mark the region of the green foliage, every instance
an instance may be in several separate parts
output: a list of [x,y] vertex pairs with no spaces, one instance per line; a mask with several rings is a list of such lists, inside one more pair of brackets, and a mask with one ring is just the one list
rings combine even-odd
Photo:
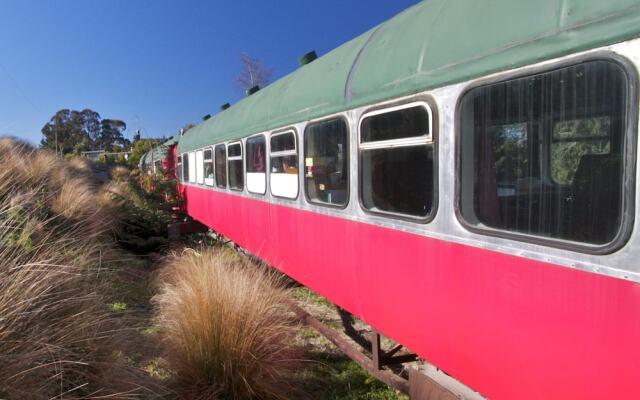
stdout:
[[43,138],[41,142],[42,147],[65,155],[71,153],[79,156],[83,151],[94,150],[122,151],[130,145],[129,140],[124,137],[123,133],[126,128],[126,124],[122,120],[102,119],[98,113],[88,108],[80,111],[64,109],[59,111],[46,123],[42,129]]
[[111,195],[123,205],[117,211],[121,224],[121,228],[119,232],[119,242],[129,249],[139,253],[147,253],[153,251],[157,251],[168,244],[168,225],[177,217],[172,208],[179,206],[180,200],[176,190],[177,182],[172,179],[166,179],[162,174],[152,175],[133,173],[129,176],[120,177],[120,185],[124,185],[124,189],[112,190]]
[[155,146],[157,145],[157,140],[149,139],[140,139],[133,144],[131,148],[130,153],[128,160],[128,164],[130,168],[137,168],[141,157]]

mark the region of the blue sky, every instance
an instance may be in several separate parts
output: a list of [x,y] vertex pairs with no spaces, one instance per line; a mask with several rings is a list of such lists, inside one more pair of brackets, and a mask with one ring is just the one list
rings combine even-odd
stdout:
[[238,101],[243,96],[232,80],[239,70],[238,54],[245,52],[260,59],[274,70],[274,80],[297,69],[297,58],[311,49],[323,54],[418,2],[418,0],[345,0],[315,1],[271,0],[198,1],[120,0],[108,1],[54,0],[47,1],[1,0],[0,5],[0,135],[14,135],[38,143],[41,137],[40,129],[61,108],[81,109],[90,108],[100,113],[102,117],[122,119],[128,124],[127,137],[139,128],[145,137],[157,137],[172,133],[188,122],[200,122],[203,115],[216,112],[220,104]]

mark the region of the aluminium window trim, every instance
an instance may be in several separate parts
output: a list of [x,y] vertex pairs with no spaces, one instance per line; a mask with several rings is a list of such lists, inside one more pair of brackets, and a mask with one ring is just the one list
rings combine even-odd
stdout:
[[[227,145],[227,161],[233,161],[242,160],[243,158],[243,150],[242,141],[235,141],[233,142],[229,142]],[[240,149],[240,155],[236,156],[229,156],[229,148],[232,146],[236,146],[234,145],[238,145]]]
[[248,158],[245,158],[244,164],[245,184],[247,189],[247,193],[251,194],[264,196],[267,192],[267,185],[270,183],[267,177],[269,168],[270,166],[268,162],[269,157],[267,157],[267,137],[266,133],[263,132],[249,136],[244,139],[245,147],[247,146],[247,141],[251,139],[263,137],[261,138],[264,140],[265,158],[265,170],[264,174],[265,186],[265,190],[262,192],[255,192],[250,190],[247,183],[247,174],[249,173],[247,164],[249,160]]
[[344,204],[335,204],[326,202],[310,200],[307,191],[307,182],[304,171],[301,175],[302,177],[302,189],[306,203],[310,205],[319,206],[342,210],[346,209],[351,202],[351,187],[352,179],[351,175],[352,158],[350,153],[351,151],[351,142],[352,140],[350,119],[347,115],[347,111],[329,115],[313,120],[312,120],[305,124],[302,133],[302,152],[301,150],[302,161],[306,160],[306,144],[308,128],[323,123],[341,120],[346,128],[346,146],[344,152],[348,166],[347,170],[346,201]]
[[[287,200],[290,201],[297,201],[300,196],[300,170],[301,172],[297,130],[293,127],[289,127],[273,131],[268,136],[267,144],[268,146],[268,157],[269,162],[267,170],[268,172],[268,180],[267,182],[269,193],[274,198]],[[295,156],[298,163],[298,173],[296,174],[297,180],[297,189],[295,197],[289,197],[277,195],[273,193],[271,176],[273,172],[271,170],[271,158],[289,157],[290,156]],[[281,151],[272,152],[271,147],[271,138],[284,135],[286,134],[292,134],[294,138],[294,149]]]
[[[214,187],[218,189],[222,189],[227,190],[228,188],[228,179],[227,156],[227,147],[225,142],[212,145],[214,152],[213,156],[214,158],[214,183],[215,183]],[[224,152],[225,160],[224,164],[225,168],[225,182],[221,184],[217,178],[218,169],[216,164],[217,158],[216,152],[218,147],[222,146],[224,148]]]
[[[214,187],[215,185],[215,171],[214,152],[213,147],[210,146],[203,148],[203,170],[204,182],[205,186]],[[206,167],[207,163],[211,163],[213,172],[213,178],[207,178],[205,174],[206,174]],[[206,152],[209,151],[212,157],[206,159]]]
[[[404,99],[391,103],[378,104],[363,112],[358,121],[358,142],[357,161],[358,189],[358,202],[362,211],[368,214],[387,218],[391,218],[419,224],[427,224],[433,221],[437,214],[439,202],[439,162],[437,136],[439,124],[435,99],[429,95],[423,94],[413,98]],[[383,210],[373,210],[366,207],[363,201],[362,157],[364,152],[370,150],[386,149],[406,147],[417,147],[419,146],[431,147],[433,164],[433,181],[431,211],[423,217]],[[429,134],[425,135],[396,139],[362,142],[362,126],[364,119],[418,106],[427,110]]]
[[[245,186],[245,179],[244,154],[243,149],[242,140],[236,140],[238,141],[227,142],[226,149],[226,166],[228,189],[237,192],[244,192]],[[242,175],[242,188],[231,187],[229,176],[230,178],[230,163],[233,161],[241,161]],[[240,155],[236,156],[229,156],[229,147],[238,145],[240,149]]]
[[[631,237],[635,223],[637,138],[638,134],[638,71],[631,61],[624,56],[609,50],[600,50],[589,53],[571,56],[545,63],[527,66],[514,71],[509,71],[473,80],[464,87],[457,98],[454,114],[454,143],[455,181],[453,201],[454,210],[457,221],[468,231],[476,234],[572,251],[579,253],[595,255],[609,255],[625,247]],[[533,76],[589,62],[604,61],[616,64],[621,68],[627,80],[626,93],[625,128],[622,144],[624,148],[621,159],[623,166],[620,221],[620,227],[611,241],[601,245],[597,245],[563,239],[552,238],[475,225],[467,221],[462,214],[461,193],[462,179],[461,156],[462,115],[461,111],[464,97],[470,92],[477,88]]]

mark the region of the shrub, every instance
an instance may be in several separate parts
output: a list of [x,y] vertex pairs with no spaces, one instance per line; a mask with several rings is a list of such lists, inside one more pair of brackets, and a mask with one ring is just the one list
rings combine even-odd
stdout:
[[267,399],[283,399],[291,397],[290,375],[296,366],[298,350],[293,346],[296,329],[293,318],[284,302],[286,295],[278,278],[244,261],[232,252],[214,248],[202,252],[188,251],[168,257],[159,271],[157,281],[159,292],[154,298],[158,323],[163,333],[170,365],[175,372],[175,384],[186,398],[203,399],[207,398],[242,399],[256,398]]
[[0,157],[4,162],[0,174],[0,397],[33,399],[48,398],[79,398],[115,395],[127,391],[127,396],[137,394],[144,378],[119,360],[116,351],[127,343],[124,326],[108,312],[103,299],[113,246],[109,231],[113,227],[108,205],[100,201],[98,192],[81,168],[70,166],[51,154],[34,150],[29,145],[8,139],[0,139]]

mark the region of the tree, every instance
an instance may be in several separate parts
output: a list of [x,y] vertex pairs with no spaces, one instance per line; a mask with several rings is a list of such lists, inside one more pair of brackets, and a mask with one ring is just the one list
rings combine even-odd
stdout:
[[71,153],[76,154],[89,150],[101,150],[122,151],[130,145],[129,140],[124,137],[123,133],[127,126],[122,120],[108,119],[101,119],[100,114],[90,109],[80,111],[64,109],[57,112],[42,129],[43,138],[40,145],[62,155]]
[[130,141],[124,137],[123,133],[126,129],[126,125],[122,120],[108,119],[103,119],[101,122],[100,131],[99,135],[93,144],[95,149],[100,150],[121,151],[130,146]]
[[235,78],[235,82],[241,90],[245,91],[257,85],[261,87],[267,86],[270,82],[273,72],[272,68],[264,66],[260,60],[242,52],[239,57],[239,61],[241,65],[241,71]]
[[53,150],[57,153],[66,154],[71,152],[79,147],[86,148],[90,145],[90,137],[84,128],[85,124],[84,117],[88,119],[92,117],[86,112],[83,118],[83,113],[74,110],[64,109],[57,112],[51,119],[42,129],[42,132],[44,137],[41,142],[42,147]]

